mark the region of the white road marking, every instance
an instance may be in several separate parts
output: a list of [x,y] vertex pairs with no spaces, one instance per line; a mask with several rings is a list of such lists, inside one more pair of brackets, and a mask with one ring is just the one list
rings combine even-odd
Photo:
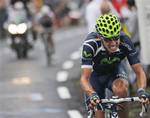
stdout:
[[75,110],[69,110],[68,113],[69,117],[72,118],[83,118],[83,117],[80,113],[79,111]]
[[72,60],[76,60],[80,58],[80,53],[81,52],[77,51],[73,53],[72,53],[70,57]]
[[[62,66],[63,69],[71,69],[74,65],[73,61],[70,61],[72,60],[76,60],[80,58],[80,51],[75,51],[77,52],[72,53],[70,57],[72,59],[68,61],[65,62]],[[63,86],[59,87],[57,89],[58,94],[61,99],[70,99],[71,97],[71,95],[67,87]],[[64,82],[68,80],[68,73],[65,71],[61,71],[57,73],[57,77],[56,78],[58,82]],[[79,111],[75,110],[71,110],[67,111],[67,112],[70,118],[83,118],[83,117]]]
[[69,90],[65,87],[63,86],[59,87],[57,89],[58,94],[61,99],[70,99],[71,97]]
[[61,71],[57,73],[56,79],[58,82],[62,82],[67,81],[68,77],[68,72],[64,71]]
[[71,69],[72,68],[74,64],[73,61],[69,61],[71,60],[64,62],[64,64],[62,66],[63,69]]

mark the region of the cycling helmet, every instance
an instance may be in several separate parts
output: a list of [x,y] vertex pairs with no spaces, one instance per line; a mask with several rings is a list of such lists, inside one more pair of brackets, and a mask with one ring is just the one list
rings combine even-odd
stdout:
[[15,3],[14,4],[14,8],[18,10],[24,9],[24,5],[23,2],[19,1]]
[[120,34],[121,29],[121,25],[119,19],[114,15],[110,14],[107,14],[103,15],[98,18],[97,17],[96,24],[96,30],[102,37],[107,38],[111,38],[118,37]]

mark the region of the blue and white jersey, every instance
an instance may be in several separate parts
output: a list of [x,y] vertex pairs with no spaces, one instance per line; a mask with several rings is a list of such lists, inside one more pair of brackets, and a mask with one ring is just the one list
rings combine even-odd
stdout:
[[95,32],[91,32],[84,41],[82,49],[82,63],[81,68],[91,68],[98,73],[107,73],[112,72],[115,68],[116,67],[121,63],[121,61],[127,57],[128,60],[131,66],[133,64],[139,63],[138,54],[134,47],[132,42],[131,41],[128,36],[127,36],[122,32],[121,31],[120,39],[120,43],[119,47],[117,51],[111,54],[108,53],[103,46],[100,39],[98,39],[99,35],[99,34]]

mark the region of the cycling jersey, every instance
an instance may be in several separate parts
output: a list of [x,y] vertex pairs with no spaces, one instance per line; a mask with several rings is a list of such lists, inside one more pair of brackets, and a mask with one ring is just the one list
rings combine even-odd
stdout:
[[95,72],[103,74],[114,72],[116,67],[121,63],[121,61],[127,57],[128,60],[131,66],[133,64],[139,63],[138,54],[133,45],[133,44],[127,35],[123,32],[121,32],[120,37],[120,44],[118,49],[116,52],[109,54],[103,46],[101,40],[97,37],[100,37],[98,33],[94,32],[91,32],[84,41],[83,45],[82,54],[82,68],[92,68]]

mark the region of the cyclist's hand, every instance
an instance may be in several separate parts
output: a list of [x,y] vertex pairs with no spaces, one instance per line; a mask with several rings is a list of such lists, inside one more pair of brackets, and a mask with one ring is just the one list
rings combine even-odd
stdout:
[[90,95],[92,96],[89,96],[89,100],[90,100],[89,106],[90,108],[94,108],[99,102],[100,104],[100,99],[96,92],[94,92]]
[[150,102],[150,95],[143,89],[139,89],[137,92],[138,96],[141,98],[141,102],[144,104],[149,104]]

